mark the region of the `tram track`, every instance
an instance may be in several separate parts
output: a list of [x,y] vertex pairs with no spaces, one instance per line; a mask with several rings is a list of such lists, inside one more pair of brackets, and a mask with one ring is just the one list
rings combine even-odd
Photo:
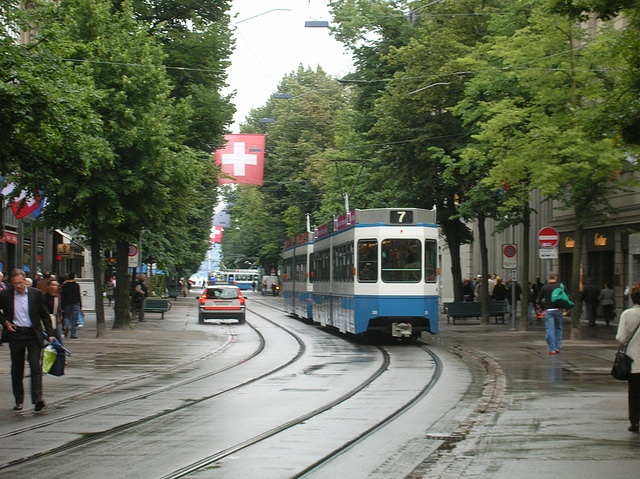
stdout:
[[[83,456],[85,447],[91,448],[93,444],[115,441],[124,433],[136,431],[140,428],[150,429],[161,428],[162,421],[178,413],[189,413],[190,408],[205,404],[210,400],[216,399],[274,375],[297,362],[304,355],[306,348],[305,341],[295,332],[296,328],[286,327],[250,309],[252,314],[292,336],[298,344],[298,352],[287,361],[261,375],[257,375],[223,390],[188,401],[177,407],[168,408],[98,432],[86,434],[65,444],[32,454],[0,465],[0,470],[10,470],[14,468],[21,472],[20,466],[32,463],[39,466],[39,460],[43,460],[67,453]],[[176,478],[199,474],[234,454],[277,438],[282,434],[316,418],[321,418],[323,414],[349,401],[371,386],[388,371],[391,360],[390,353],[381,346],[375,344],[374,348],[378,351],[379,363],[374,371],[352,388],[330,401],[316,406],[307,412],[222,448],[164,475],[158,474],[149,477]],[[408,410],[425,396],[440,376],[441,367],[438,358],[425,347],[421,347],[435,364],[435,370],[427,384],[412,398],[365,430],[358,434],[290,477],[304,477],[315,472],[359,442],[374,434]],[[246,323],[254,329],[261,339],[259,347],[255,349],[251,356],[236,364],[183,381],[164,386],[152,392],[144,392],[133,397],[96,408],[65,416],[61,418],[7,433],[0,437],[7,437],[60,424],[61,421],[68,421],[101,411],[106,407],[112,408],[133,402],[142,401],[152,395],[156,395],[207,379],[243,364],[249,360],[258,357],[265,346],[265,339],[261,332],[250,323]],[[272,305],[261,303],[267,307]]]
[[[184,404],[149,415],[130,422],[113,427],[97,433],[88,434],[81,438],[59,446],[0,464],[0,471],[72,450],[135,428],[194,406],[246,386],[276,373],[294,363],[304,354],[305,348],[304,343],[299,336],[285,328],[281,328],[293,337],[298,344],[298,353],[288,361],[260,375],[251,378],[233,386],[209,395],[188,402]],[[72,414],[11,431],[0,435],[0,439],[4,438],[13,437],[49,427],[57,427],[63,422],[81,418],[89,415],[103,412],[107,409],[121,406],[138,401],[192,384],[209,379],[221,373],[245,364],[252,359],[258,357],[265,347],[265,339],[262,333],[251,324],[247,323],[259,337],[258,347],[247,357],[234,364],[182,381],[164,386],[151,391],[147,391],[132,397],[102,405]],[[212,351],[198,359],[174,366],[171,370],[177,370],[194,362],[212,356]],[[129,382],[149,377],[153,373],[146,373],[129,379]],[[226,341],[219,349],[229,347]],[[104,393],[105,388],[99,390]]]
[[[190,476],[206,470],[222,460],[260,443],[275,438],[280,434],[290,429],[303,424],[352,399],[370,386],[388,370],[391,362],[391,356],[385,348],[379,345],[373,345],[380,353],[383,360],[377,370],[356,387],[336,399],[317,408],[305,414],[254,437],[213,454],[162,477],[162,479],[176,479]],[[442,361],[427,346],[415,343],[415,346],[425,352],[432,359],[434,366],[433,373],[430,378],[417,394],[371,426],[340,445],[316,461],[289,477],[294,478],[302,478],[321,470],[323,466],[361,442],[380,431],[387,425],[402,415],[426,397],[442,375]],[[267,302],[260,302],[265,306],[278,311],[282,311]]]
[[[6,438],[32,431],[86,416],[107,409],[121,406],[151,396],[182,387],[187,384],[210,377],[237,366],[259,354],[264,348],[264,338],[260,335],[261,339],[259,347],[247,358],[236,364],[229,365],[223,368],[177,383],[161,387],[149,392],[142,393],[128,398],[60,417],[49,421],[44,421],[37,424],[14,430],[4,433],[0,433],[0,439]],[[49,408],[61,408],[65,405],[76,401],[108,392],[126,385],[131,385],[137,382],[143,381],[162,373],[178,371],[190,365],[219,354],[229,348],[235,341],[236,334],[229,329],[227,336],[227,341],[205,354],[160,370],[155,370],[110,383],[83,393],[71,396],[59,401],[49,404]]]

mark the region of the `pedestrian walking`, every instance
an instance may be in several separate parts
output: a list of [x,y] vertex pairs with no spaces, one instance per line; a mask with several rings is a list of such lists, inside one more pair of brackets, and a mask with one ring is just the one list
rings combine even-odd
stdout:
[[537,300],[535,284],[536,283],[528,282],[528,287],[529,293],[527,313],[527,320],[529,325],[533,325],[533,319],[537,316],[536,311],[536,298]]
[[146,275],[142,274],[138,279],[135,284],[133,294],[133,302],[135,307],[134,314],[134,318],[137,312],[138,322],[142,322],[146,321],[145,316],[144,318],[145,313],[146,299],[148,296],[148,289],[146,285]]
[[490,295],[494,300],[499,301],[503,301],[507,299],[507,288],[503,283],[501,277],[497,277],[495,284],[493,288],[493,292]]
[[47,305],[52,325],[52,328],[55,332],[56,337],[61,344],[63,343],[63,312],[61,302],[60,288],[56,279],[52,279],[49,283],[49,289],[44,295],[45,301]]
[[608,327],[615,317],[614,298],[614,291],[608,287],[608,283],[605,283],[603,288],[600,292],[598,299],[600,305],[602,309],[603,317]]
[[630,295],[633,305],[632,307],[623,311],[620,317],[616,338],[618,342],[627,346],[626,354],[633,359],[631,370],[632,374],[628,381],[628,413],[630,424],[628,430],[632,432],[640,432],[640,334],[637,329],[640,329],[640,283],[635,283],[631,288]]
[[116,281],[115,276],[111,276],[108,280],[105,286],[106,294],[108,301],[108,306],[111,306],[112,303],[114,298]]
[[581,294],[580,300],[585,303],[589,328],[596,326],[597,308],[599,303],[598,299],[600,294],[600,288],[594,283],[594,279],[589,277],[587,285],[585,285]]
[[71,272],[68,275],[68,279],[63,284],[61,290],[61,303],[63,311],[64,331],[65,337],[69,337],[69,333],[71,339],[77,339],[78,316],[82,308],[82,298],[79,284],[75,280],[75,273]]
[[47,306],[42,293],[38,288],[27,287],[25,271],[18,269],[13,269],[10,274],[10,287],[0,292],[0,320],[3,326],[0,342],[8,342],[10,350],[12,387],[15,403],[13,410],[22,410],[24,401],[24,381],[25,357],[29,364],[31,384],[31,398],[37,412],[45,408],[45,402],[43,398],[42,382],[41,356],[45,338],[53,342],[54,334]]
[[548,277],[548,282],[541,289],[537,299],[538,303],[545,312],[544,314],[546,337],[547,345],[548,343],[549,354],[554,355],[561,351],[561,347],[563,328],[562,324],[563,314],[563,309],[555,303],[551,301],[551,297],[554,290],[559,287],[558,276],[555,272],[549,272]]
[[[507,292],[507,299],[512,309],[517,308],[517,303],[521,300],[522,294],[522,288],[519,283],[515,280],[509,279],[506,284]],[[511,288],[515,288],[515,303],[512,304],[513,296],[513,289]]]
[[262,292],[262,296],[266,296],[267,288],[267,282],[266,280],[262,282],[261,288]]

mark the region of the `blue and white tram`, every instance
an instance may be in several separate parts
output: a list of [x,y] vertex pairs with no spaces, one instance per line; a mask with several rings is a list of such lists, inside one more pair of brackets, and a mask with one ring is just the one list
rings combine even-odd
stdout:
[[312,287],[310,269],[311,256],[313,249],[313,233],[306,232],[286,241],[283,256],[281,290],[285,312],[306,319],[312,319]]
[[312,272],[313,292],[313,320],[324,326],[331,326],[348,333],[380,332],[396,337],[418,337],[424,330],[434,334],[439,333],[438,322],[439,276],[438,259],[438,230],[435,210],[382,208],[384,209],[354,210],[316,230],[313,248]]
[[236,285],[241,290],[251,290],[254,285],[259,288],[261,275],[260,270],[254,269],[235,269],[237,270],[216,271],[213,275],[213,279],[212,283]]

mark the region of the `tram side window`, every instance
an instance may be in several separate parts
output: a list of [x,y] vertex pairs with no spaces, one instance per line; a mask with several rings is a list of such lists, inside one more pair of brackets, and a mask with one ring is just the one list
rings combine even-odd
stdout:
[[425,240],[425,282],[429,283],[433,283],[437,281],[437,242],[434,240]]
[[358,282],[376,282],[378,278],[378,247],[377,240],[374,239],[370,240],[358,240],[358,261],[357,266]]
[[382,241],[382,257],[381,262],[382,280],[385,282],[396,282],[415,283],[420,281],[421,277],[421,266],[422,262],[421,245],[420,241],[416,239],[386,239]]
[[297,282],[306,282],[307,265],[306,262],[306,255],[297,255],[295,258],[295,269],[296,267],[295,276]]
[[349,242],[338,245],[333,248],[333,252],[334,280],[341,282],[353,281],[353,242]]
[[285,281],[293,281],[293,276],[291,276],[291,271],[293,267],[293,263],[292,258],[287,258],[282,261],[282,279]]
[[314,271],[314,281],[319,282],[328,282],[330,275],[330,254],[328,249],[325,249],[314,253],[313,257]]

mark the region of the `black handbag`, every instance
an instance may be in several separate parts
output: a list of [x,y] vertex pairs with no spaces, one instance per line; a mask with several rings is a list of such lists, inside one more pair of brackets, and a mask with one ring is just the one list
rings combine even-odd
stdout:
[[627,346],[631,341],[640,327],[639,323],[628,343],[624,345],[621,344],[615,355],[611,374],[615,379],[625,381],[630,378],[633,359],[626,354],[626,350]]

